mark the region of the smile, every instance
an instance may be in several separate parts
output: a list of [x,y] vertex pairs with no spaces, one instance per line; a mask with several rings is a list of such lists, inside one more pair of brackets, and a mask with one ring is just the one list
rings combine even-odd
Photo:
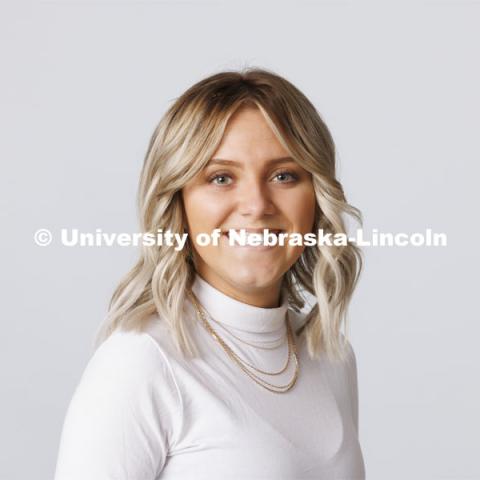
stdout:
[[242,228],[238,229],[234,228],[229,229],[221,231],[223,235],[227,235],[229,237],[234,231],[238,235],[244,234],[244,231],[246,235],[253,234],[259,235],[260,234],[273,234],[277,236],[279,233],[283,233],[285,231],[282,229],[256,228],[255,229],[249,228]]
[[222,232],[222,234],[228,241],[229,246],[244,248],[249,248],[257,250],[268,250],[274,248],[278,243],[278,235],[285,231],[282,229],[271,229],[267,228],[261,229],[258,228],[254,229],[247,228],[235,229],[232,228]]

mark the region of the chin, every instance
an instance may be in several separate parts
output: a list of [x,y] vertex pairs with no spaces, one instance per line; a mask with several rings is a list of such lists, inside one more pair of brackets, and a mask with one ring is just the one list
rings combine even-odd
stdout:
[[231,282],[246,289],[257,289],[266,288],[275,284],[281,279],[282,275],[280,272],[274,271],[263,271],[253,268],[249,269],[237,269],[234,275],[230,272],[228,276],[231,280]]

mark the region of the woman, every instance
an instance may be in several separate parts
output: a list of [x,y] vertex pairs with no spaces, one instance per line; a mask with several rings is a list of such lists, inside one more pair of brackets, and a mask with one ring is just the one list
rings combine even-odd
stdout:
[[[139,261],[114,292],[107,318],[97,334],[97,347],[72,398],[63,427],[55,480],[137,479],[364,479],[364,464],[358,438],[358,393],[355,354],[346,336],[339,332],[361,269],[361,255],[356,245],[339,246],[321,245],[231,246],[233,230],[279,234],[327,232],[346,233],[342,213],[351,214],[361,222],[361,213],[347,203],[341,186],[335,177],[335,149],[330,133],[309,100],[287,80],[267,70],[251,69],[241,72],[222,72],[198,82],[177,99],[162,119],[152,137],[141,174],[139,201],[142,233],[165,231],[188,234],[186,248],[179,250],[166,246],[143,246]],[[197,234],[210,233],[217,228],[222,232],[218,245],[199,246]],[[318,302],[308,315],[301,313],[305,303],[301,291],[312,293]]]

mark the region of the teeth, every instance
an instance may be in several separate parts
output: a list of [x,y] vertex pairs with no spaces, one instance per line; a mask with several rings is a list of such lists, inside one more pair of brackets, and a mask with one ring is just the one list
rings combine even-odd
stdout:
[[[263,234],[263,231],[259,232],[248,232],[247,230],[246,235],[248,237],[254,235],[256,236],[261,235],[262,237],[266,236]],[[283,231],[280,230],[269,230],[268,233],[272,234],[272,233],[277,236],[278,236],[279,233]],[[225,231],[227,232],[224,232],[228,237],[230,233],[229,231]],[[240,233],[240,230],[234,230],[238,233]]]
[[[258,232],[248,233],[247,231],[246,235],[247,237],[252,236],[259,236],[259,235],[263,237],[267,235],[264,235],[264,234],[260,232]],[[272,234],[272,233],[276,235],[277,235],[277,232],[270,232],[267,234]]]

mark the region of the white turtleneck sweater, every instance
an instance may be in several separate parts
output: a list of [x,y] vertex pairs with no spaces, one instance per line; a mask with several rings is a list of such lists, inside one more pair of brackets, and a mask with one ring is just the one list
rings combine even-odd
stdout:
[[[171,480],[284,479],[349,480],[365,478],[365,469],[358,437],[358,392],[355,354],[349,343],[349,358],[345,363],[329,361],[325,355],[315,361],[309,358],[303,334],[296,338],[299,361],[299,375],[294,387],[285,393],[273,393],[256,384],[225,352],[197,318],[192,305],[187,302],[188,324],[197,340],[201,358],[185,359],[176,351],[165,322],[153,316],[147,331],[141,333],[116,331],[93,354],[79,382],[67,411],[60,442],[55,480]],[[275,372],[282,369],[287,359],[285,313],[295,330],[303,323],[303,316],[288,309],[287,297],[282,290],[282,305],[277,308],[261,308],[242,303],[224,294],[196,275],[192,290],[210,316],[209,322],[219,335],[243,360],[264,371]],[[273,385],[286,385],[292,378],[295,364],[291,361],[286,371],[276,376],[259,375]],[[249,346],[238,339],[257,345]]]

